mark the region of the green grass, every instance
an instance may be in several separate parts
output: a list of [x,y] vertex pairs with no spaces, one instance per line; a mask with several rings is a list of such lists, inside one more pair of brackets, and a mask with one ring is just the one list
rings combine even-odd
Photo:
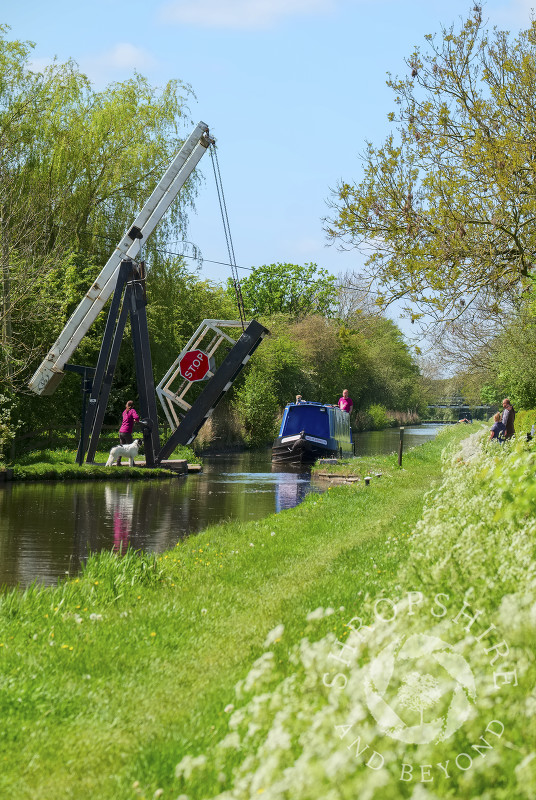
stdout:
[[[374,594],[392,585],[409,552],[405,541],[421,515],[424,495],[440,476],[440,452],[446,441],[459,440],[473,431],[453,426],[435,440],[405,454],[404,470],[398,470],[394,456],[375,460],[387,477],[366,488],[360,485],[333,488],[321,496],[311,494],[301,506],[256,523],[220,525],[178,544],[174,550],[159,557],[129,553],[121,559],[107,553],[91,558],[83,575],[51,589],[36,587],[3,595],[0,606],[0,796],[43,800],[47,798],[149,798],[161,788],[165,798],[177,798],[181,788],[173,772],[184,754],[206,751],[225,734],[228,716],[223,709],[233,700],[233,687],[260,654],[266,634],[279,623],[285,624],[285,646],[277,648],[282,670],[287,668],[288,648],[307,634],[318,638],[330,631],[342,636],[349,611],[356,607],[358,593]],[[312,626],[304,621],[308,612],[320,606],[335,608],[334,614]]]
[[[11,466],[14,480],[83,480],[104,479],[108,480],[125,479],[133,479],[148,480],[156,478],[167,478],[174,477],[174,473],[164,469],[145,469],[138,467],[131,468],[123,461],[121,468],[108,468],[104,466],[108,456],[109,450],[99,451],[95,454],[95,464],[84,463],[81,467],[76,462],[76,450],[62,449],[47,449],[32,451],[17,458]],[[191,463],[203,463],[190,447],[178,446],[170,457],[172,459],[183,459]],[[112,446],[118,442],[114,440]]]

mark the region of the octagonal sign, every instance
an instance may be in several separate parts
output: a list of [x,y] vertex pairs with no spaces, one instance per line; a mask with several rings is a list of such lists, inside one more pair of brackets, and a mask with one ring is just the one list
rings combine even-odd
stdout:
[[179,368],[181,376],[188,381],[193,382],[204,380],[211,369],[211,365],[209,357],[206,353],[198,349],[185,352],[179,363]]

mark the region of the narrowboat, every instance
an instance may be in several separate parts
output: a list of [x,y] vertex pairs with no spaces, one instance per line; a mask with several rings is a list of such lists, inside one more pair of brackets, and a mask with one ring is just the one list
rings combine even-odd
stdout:
[[321,457],[348,457],[354,453],[350,421],[350,415],[336,406],[313,402],[288,403],[284,411],[281,426],[272,448],[272,462],[311,463]]

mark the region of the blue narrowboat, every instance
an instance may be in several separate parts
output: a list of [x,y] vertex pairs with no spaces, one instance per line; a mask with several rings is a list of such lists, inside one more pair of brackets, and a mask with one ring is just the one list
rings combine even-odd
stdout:
[[273,444],[272,462],[311,463],[321,457],[347,457],[353,455],[353,445],[349,414],[332,405],[304,401],[288,404],[285,408],[279,433]]

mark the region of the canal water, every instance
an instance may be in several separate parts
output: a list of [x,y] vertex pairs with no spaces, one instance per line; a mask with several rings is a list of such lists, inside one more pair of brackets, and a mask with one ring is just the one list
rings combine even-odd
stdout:
[[[270,450],[205,457],[203,473],[154,482],[17,482],[4,484],[0,489],[0,586],[26,586],[37,580],[49,585],[78,571],[90,552],[102,550],[124,550],[128,544],[135,549],[159,552],[172,548],[178,540],[218,522],[229,520],[254,520],[296,506],[310,492],[323,492],[327,486],[321,481],[312,480],[309,471],[271,464]],[[357,440],[357,456],[394,452],[398,448],[399,433],[398,429],[360,434]],[[404,440],[405,449],[435,438],[437,426],[406,428]]]

